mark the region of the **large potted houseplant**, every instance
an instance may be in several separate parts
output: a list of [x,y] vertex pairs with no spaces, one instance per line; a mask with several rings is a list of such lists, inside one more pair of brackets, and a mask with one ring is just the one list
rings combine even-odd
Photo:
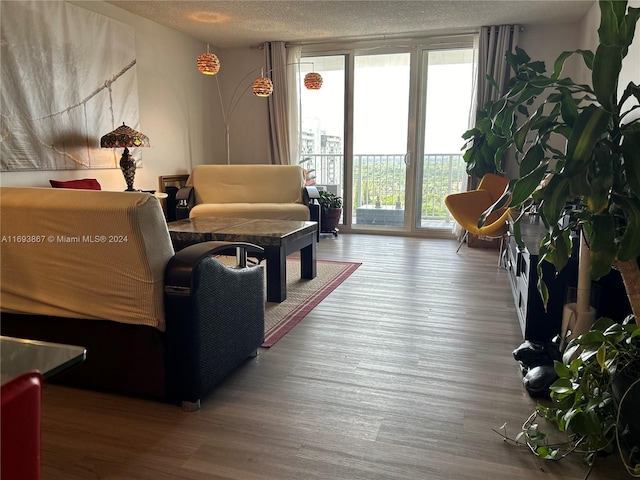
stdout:
[[[524,50],[517,48],[515,54],[507,53],[507,60],[515,74],[499,99],[485,106],[491,127],[492,147],[486,143],[487,133],[482,128],[469,137],[469,150],[485,148],[484,157],[493,159],[496,164],[506,151],[513,150],[519,166],[519,177],[511,180],[505,195],[480,219],[480,225],[490,212],[506,205],[523,212],[534,205],[548,232],[541,243],[540,262],[549,261],[559,272],[567,263],[572,252],[573,232],[579,232],[583,249],[579,264],[581,279],[597,279],[608,273],[613,265],[620,269],[634,314],[640,319],[640,274],[637,260],[640,255],[640,120],[638,115],[640,86],[630,81],[618,100],[618,83],[623,61],[633,40],[640,9],[627,8],[627,1],[600,1],[601,23],[598,31],[600,42],[596,52],[586,51],[565,52],[557,58],[552,75],[545,75],[545,63],[531,60]],[[592,73],[592,85],[580,84],[560,76],[565,60],[574,54],[580,55]],[[577,303],[589,305],[589,295],[587,291]],[[545,303],[548,295],[542,282],[539,286]],[[519,217],[515,222],[515,233],[519,236]],[[566,214],[570,205],[571,215]]]
[[[504,196],[482,216],[479,223],[492,211],[507,205],[523,213],[533,207],[546,227],[546,234],[541,243],[538,268],[540,280],[542,261],[550,262],[558,272],[566,265],[572,253],[574,238],[580,242],[577,312],[579,317],[589,310],[590,280],[602,277],[614,266],[620,270],[636,322],[640,319],[640,270],[637,263],[640,251],[640,87],[632,81],[618,94],[621,68],[633,40],[640,9],[627,8],[627,1],[599,1],[601,19],[598,31],[599,43],[596,52],[582,50],[562,53],[554,64],[553,72],[547,76],[544,63],[533,61],[521,48],[506,57],[515,74],[499,99],[485,106],[492,143],[488,145],[486,127],[469,135],[470,148],[484,149],[483,156],[496,162],[511,149],[519,165],[519,177],[511,180]],[[585,435],[584,422],[590,422],[595,418],[578,414],[584,409],[596,411],[603,397],[608,401],[613,398],[614,375],[589,393],[591,374],[616,358],[615,375],[623,370],[630,372],[637,359],[637,348],[629,355],[615,356],[602,340],[598,325],[578,324],[575,343],[570,343],[573,354],[554,364],[559,380],[551,386],[553,408],[541,411],[549,418],[555,418],[560,429],[580,438]],[[564,63],[572,55],[580,55],[591,74],[591,84],[580,84],[561,76]],[[540,434],[537,424],[525,425],[522,434],[527,436],[534,452],[546,458],[553,458],[558,453],[534,439]],[[589,425],[589,438],[607,438],[619,424],[609,416],[607,421]],[[538,286],[545,303],[549,295],[541,279]],[[578,407],[569,398],[571,389],[577,396],[571,397],[587,403]],[[590,453],[608,449],[593,441]],[[514,223],[515,236],[519,237],[519,216]],[[572,361],[575,346],[582,354]],[[599,367],[593,369],[586,360],[594,360]],[[633,324],[633,337],[640,335]]]
[[343,201],[341,197],[333,193],[322,190],[319,193],[319,201],[321,212],[321,219],[320,223],[322,232],[336,234],[342,212]]

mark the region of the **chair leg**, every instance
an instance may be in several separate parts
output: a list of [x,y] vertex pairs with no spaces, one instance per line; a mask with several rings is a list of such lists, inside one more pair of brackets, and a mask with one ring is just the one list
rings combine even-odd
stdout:
[[465,230],[465,232],[457,248],[456,253],[458,253],[462,245],[465,241],[466,240],[468,235],[468,231]]
[[504,235],[500,237],[500,244],[498,262],[498,266],[506,269],[507,267],[506,263],[504,260],[506,253],[507,242],[505,240],[505,236],[507,235]]

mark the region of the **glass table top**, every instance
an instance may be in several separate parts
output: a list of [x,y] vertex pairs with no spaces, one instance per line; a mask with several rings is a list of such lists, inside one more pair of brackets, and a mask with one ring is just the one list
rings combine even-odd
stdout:
[[69,367],[86,359],[86,351],[85,347],[2,336],[0,336],[0,380],[2,384],[28,371],[36,370],[40,372],[45,380],[50,378]]

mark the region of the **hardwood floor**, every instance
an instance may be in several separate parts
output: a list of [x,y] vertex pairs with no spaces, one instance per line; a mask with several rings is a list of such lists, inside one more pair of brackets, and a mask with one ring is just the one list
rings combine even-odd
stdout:
[[[359,261],[363,265],[275,346],[250,359],[207,398],[199,412],[185,413],[178,406],[48,384],[43,391],[43,480],[99,479],[104,480],[226,479],[241,480],[303,479],[343,480],[420,479],[581,479],[587,471],[578,458],[557,463],[537,461],[527,450],[507,444],[493,431],[506,422],[513,433],[536,405],[522,387],[520,372],[510,352],[522,341],[506,272],[496,266],[497,252],[463,247],[457,255],[455,241],[343,234],[336,238],[324,238],[318,246],[319,259]],[[600,459],[589,479],[618,479],[626,476],[616,455]]]

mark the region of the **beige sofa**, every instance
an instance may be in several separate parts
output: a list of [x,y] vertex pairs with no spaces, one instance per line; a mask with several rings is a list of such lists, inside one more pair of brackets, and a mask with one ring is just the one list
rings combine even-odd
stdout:
[[308,199],[304,187],[304,176],[302,167],[290,165],[199,165],[194,167],[187,182],[187,186],[179,191],[176,197],[178,204],[176,214],[178,219],[206,216],[272,219],[305,221],[311,218]]
[[[194,405],[220,380],[257,350],[264,338],[264,273],[261,268],[231,269],[211,257],[215,252],[234,253],[235,244],[208,242],[191,246],[175,254],[160,203],[154,196],[145,193],[33,188],[1,187],[0,192],[1,235],[0,304],[2,312],[1,333],[5,335],[80,345],[87,347],[87,361],[59,376],[61,380],[80,385],[179,401]],[[234,284],[242,288],[228,288]]]

